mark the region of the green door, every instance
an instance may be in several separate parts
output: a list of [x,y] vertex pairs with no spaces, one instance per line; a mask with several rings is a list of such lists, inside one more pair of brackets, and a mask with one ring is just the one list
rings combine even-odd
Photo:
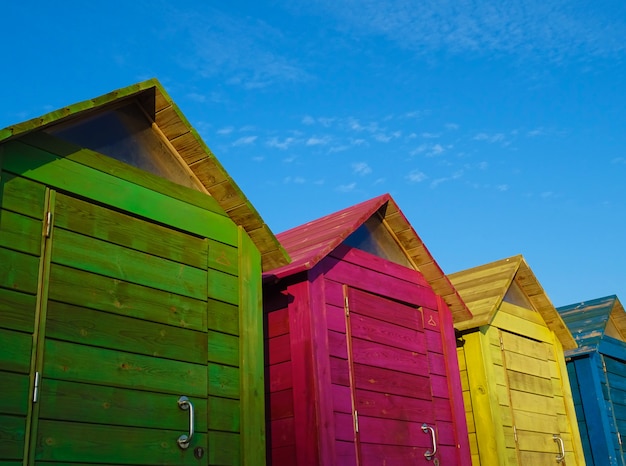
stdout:
[[64,194],[52,192],[50,196],[51,220],[43,261],[40,324],[35,366],[38,381],[31,425],[30,462],[128,464],[207,464],[207,337],[208,239],[200,237]]

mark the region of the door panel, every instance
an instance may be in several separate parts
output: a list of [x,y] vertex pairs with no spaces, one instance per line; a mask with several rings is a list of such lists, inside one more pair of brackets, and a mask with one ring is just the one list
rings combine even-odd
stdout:
[[[199,464],[193,453],[197,446],[207,450],[208,339],[207,334],[208,240],[197,237],[58,193],[54,209],[46,313],[41,384],[35,440],[36,461],[127,464]],[[180,409],[178,399],[186,395],[193,406],[194,434],[188,449],[181,449],[176,439],[189,432],[191,411]]]
[[423,453],[432,448],[431,436],[422,430],[423,423],[436,427],[434,413],[425,334],[420,310],[415,307],[351,288],[348,291],[349,314],[348,318],[349,359],[352,375],[352,392],[358,420],[357,442],[359,453],[359,464],[365,465],[394,464],[429,464]]
[[521,464],[554,466],[559,450],[559,445],[553,436],[558,435],[563,439],[566,452],[573,452],[567,418],[565,423],[559,421],[566,413],[553,347],[550,344],[501,330],[500,333],[503,362],[506,372],[510,405],[513,417],[512,422],[515,427],[515,436],[514,443]]

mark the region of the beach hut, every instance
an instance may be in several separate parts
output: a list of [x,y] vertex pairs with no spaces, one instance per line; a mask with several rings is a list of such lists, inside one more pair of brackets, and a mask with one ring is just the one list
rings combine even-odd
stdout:
[[4,464],[263,464],[265,443],[261,282],[262,267],[271,270],[288,262],[283,248],[156,79],[150,80],[0,130],[0,461]]
[[471,317],[467,308],[390,195],[383,195],[277,235],[292,259],[292,263],[264,274],[264,309],[266,321],[269,463],[275,465],[396,465],[419,464],[468,465],[470,461],[453,323]]
[[622,445],[622,433],[626,433],[626,312],[616,295],[606,297],[561,307],[557,309],[578,344],[578,348],[566,351],[567,365],[586,462],[588,466],[626,466],[625,449]]
[[448,275],[451,281],[473,314],[473,319],[457,323],[456,328],[461,332],[463,343],[458,349],[473,466],[540,465],[565,464],[569,466],[585,464],[563,352],[575,348],[576,343],[524,258],[520,255]]

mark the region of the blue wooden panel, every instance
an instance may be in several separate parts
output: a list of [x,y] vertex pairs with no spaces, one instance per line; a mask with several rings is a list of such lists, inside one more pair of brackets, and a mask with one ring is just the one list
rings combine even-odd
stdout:
[[[611,405],[614,422],[612,435],[614,447],[617,455],[621,460],[621,465],[626,464],[626,460],[623,449],[618,440],[618,432],[626,435],[626,362],[604,355],[602,357],[605,364],[608,396]],[[620,356],[624,357],[625,353],[622,351]],[[612,345],[613,350],[619,345]]]
[[607,404],[603,394],[601,380],[604,378],[598,370],[600,355],[593,353],[586,357],[573,360],[582,401],[588,436],[591,449],[590,455],[592,459],[587,459],[587,451],[585,455],[587,464],[601,466],[621,466],[615,453],[611,432],[611,426],[607,414]]
[[593,465],[593,458],[591,454],[591,445],[589,437],[588,428],[583,407],[576,367],[575,360],[573,360],[567,363],[567,370],[570,383],[577,421],[578,424],[586,465]]

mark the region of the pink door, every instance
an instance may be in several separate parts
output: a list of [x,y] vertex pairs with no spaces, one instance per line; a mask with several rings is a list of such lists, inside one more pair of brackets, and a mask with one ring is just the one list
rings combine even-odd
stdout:
[[364,466],[375,465],[430,465],[439,463],[439,453],[432,454],[436,448],[437,434],[429,365],[428,346],[423,314],[421,308],[348,287],[344,289],[346,300],[346,324],[354,423],[357,464]]

